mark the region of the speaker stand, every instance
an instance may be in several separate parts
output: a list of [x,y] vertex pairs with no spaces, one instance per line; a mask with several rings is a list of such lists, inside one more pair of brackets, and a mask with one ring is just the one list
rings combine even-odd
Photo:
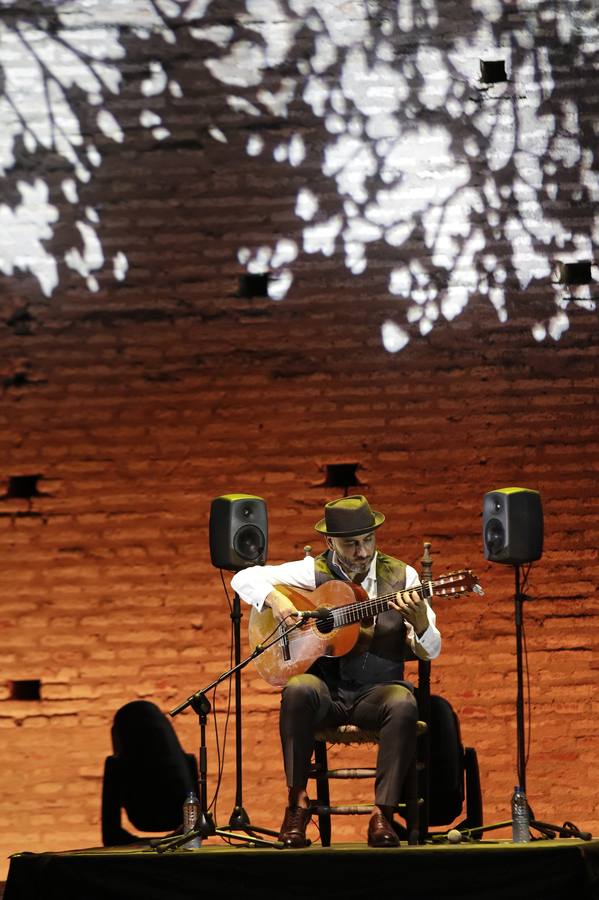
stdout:
[[526,598],[521,591],[520,566],[514,564],[515,588],[514,598],[515,604],[516,656],[517,664],[517,700],[516,704],[517,720],[517,769],[520,788],[526,793],[526,761],[523,682],[523,603]]
[[[250,834],[255,833],[278,837],[279,832],[252,824],[243,804],[242,706],[241,679],[241,668],[235,668],[235,752],[236,784],[235,805],[229,820],[229,829],[237,831],[241,830]],[[239,667],[241,659],[241,620],[243,616],[239,595],[235,591],[231,616],[233,624],[234,642],[234,659],[235,667]]]
[[[517,669],[517,767],[519,784],[526,795],[526,759],[523,672],[523,605],[527,597],[522,591],[520,565],[514,564],[515,588],[514,596],[515,606],[516,649]],[[536,820],[529,804],[530,818],[530,827],[536,829],[547,838],[564,837],[574,837],[584,840],[590,840],[593,836],[587,832],[581,831],[569,821],[565,821],[562,826],[554,825]]]

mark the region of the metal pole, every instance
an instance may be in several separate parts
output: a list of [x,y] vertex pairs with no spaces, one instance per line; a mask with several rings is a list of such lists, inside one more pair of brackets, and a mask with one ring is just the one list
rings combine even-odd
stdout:
[[523,643],[522,638],[523,616],[523,596],[521,592],[520,577],[520,568],[517,563],[514,568],[515,574],[515,612],[516,634],[517,670],[517,744],[518,774],[519,784],[523,791],[526,792],[526,757],[524,711],[523,668]]

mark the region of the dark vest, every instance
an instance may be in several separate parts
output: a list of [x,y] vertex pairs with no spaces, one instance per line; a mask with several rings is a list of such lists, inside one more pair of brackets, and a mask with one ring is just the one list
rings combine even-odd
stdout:
[[[406,628],[402,618],[393,610],[378,614],[375,627],[363,629],[357,645],[348,655],[338,658],[319,658],[308,671],[324,679],[331,688],[342,686],[350,689],[372,684],[402,682],[403,678]],[[377,592],[379,596],[404,589],[406,580],[406,565],[398,559],[379,552],[376,559]],[[332,552],[328,551],[315,558],[315,573],[316,587],[331,579],[346,580],[345,576],[332,562]]]

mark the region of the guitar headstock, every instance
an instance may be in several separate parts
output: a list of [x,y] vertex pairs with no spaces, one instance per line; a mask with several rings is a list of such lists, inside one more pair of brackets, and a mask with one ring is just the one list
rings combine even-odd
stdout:
[[471,570],[461,570],[461,571],[450,573],[434,579],[433,583],[434,595],[441,596],[451,596],[466,593],[474,592],[480,595],[484,594],[477,577]]

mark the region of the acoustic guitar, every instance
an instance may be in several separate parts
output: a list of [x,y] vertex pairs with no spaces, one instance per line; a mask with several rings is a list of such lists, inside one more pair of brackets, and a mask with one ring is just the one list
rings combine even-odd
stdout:
[[[281,585],[274,587],[292,601],[298,610],[311,613],[311,617],[306,619],[283,639],[269,645],[271,641],[292,626],[296,620],[290,617],[284,625],[277,623],[270,608],[265,606],[260,612],[252,607],[249,620],[249,640],[251,648],[264,644],[268,647],[256,658],[255,665],[260,675],[271,685],[282,688],[293,675],[304,673],[320,657],[342,656],[350,652],[358,641],[360,622],[388,609],[397,592],[371,599],[360,585],[348,581],[330,580],[312,591]],[[444,575],[432,581],[410,589],[423,597],[456,597],[470,592],[483,593],[477,578],[470,569]]]

